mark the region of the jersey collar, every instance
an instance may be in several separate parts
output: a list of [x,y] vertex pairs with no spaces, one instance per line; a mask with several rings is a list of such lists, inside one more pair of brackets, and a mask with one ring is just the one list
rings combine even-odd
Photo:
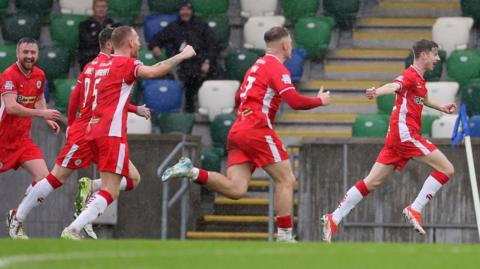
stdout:
[[424,80],[425,80],[423,76],[419,70],[412,64],[410,67]]
[[265,55],[265,56],[269,56],[274,58],[278,61],[283,64],[283,62],[276,56],[272,54],[268,53],[266,54]]
[[35,66],[33,67],[31,72],[29,73],[31,74],[26,74],[20,66],[17,60],[15,63],[17,67],[17,68],[22,74],[22,75],[28,79],[30,79],[33,73],[33,71],[35,67]]

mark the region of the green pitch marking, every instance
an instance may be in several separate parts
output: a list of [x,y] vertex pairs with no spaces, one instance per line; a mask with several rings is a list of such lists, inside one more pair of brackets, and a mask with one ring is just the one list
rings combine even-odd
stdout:
[[336,268],[350,269],[355,268],[463,268],[478,268],[480,261],[480,245],[441,245],[419,244],[384,244],[362,243],[336,243],[329,245],[317,242],[313,243],[285,244],[262,242],[238,241],[187,241],[107,240],[75,242],[56,240],[40,240],[22,241],[0,240],[0,268],[40,268],[44,269],[57,268],[121,269],[126,268],[142,269],[147,268],[189,268],[223,268],[227,269],[264,268]]

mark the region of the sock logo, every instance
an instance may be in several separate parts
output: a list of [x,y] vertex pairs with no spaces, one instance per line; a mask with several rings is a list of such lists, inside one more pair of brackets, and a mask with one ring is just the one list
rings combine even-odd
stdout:
[[426,194],[426,198],[429,200],[432,200],[433,199],[433,195],[432,194],[428,194],[427,196]]
[[39,197],[37,200],[38,203],[43,203],[44,199],[43,197]]
[[346,200],[348,196],[348,194],[345,194],[341,201],[340,200],[339,204],[337,208],[340,208],[342,205]]

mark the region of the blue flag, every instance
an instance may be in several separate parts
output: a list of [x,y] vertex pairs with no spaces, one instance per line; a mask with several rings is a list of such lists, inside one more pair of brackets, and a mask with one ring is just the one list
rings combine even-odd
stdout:
[[[460,110],[455,125],[451,140],[452,140],[452,147],[453,147],[457,144],[463,141],[464,136],[470,136],[470,131],[467,112],[466,113],[466,108],[465,104],[461,104]],[[461,123],[461,127],[460,129],[460,125]]]

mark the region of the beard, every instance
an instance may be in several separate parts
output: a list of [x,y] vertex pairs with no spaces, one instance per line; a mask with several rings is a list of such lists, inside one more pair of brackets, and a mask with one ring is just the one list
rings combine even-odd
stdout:
[[20,64],[24,70],[28,70],[28,71],[32,70],[35,65],[36,61],[37,60],[29,60],[23,59],[19,61]]

